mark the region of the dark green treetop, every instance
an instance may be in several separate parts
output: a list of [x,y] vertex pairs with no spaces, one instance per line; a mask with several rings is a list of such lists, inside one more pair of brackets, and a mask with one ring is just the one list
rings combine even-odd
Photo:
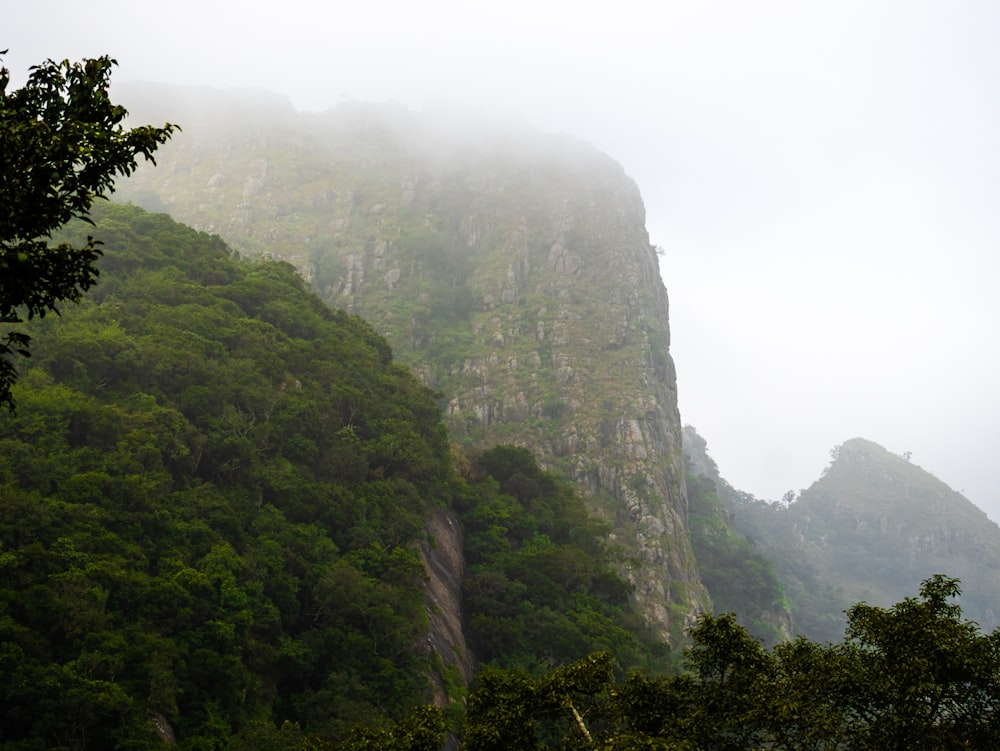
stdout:
[[[135,170],[139,154],[152,161],[155,150],[168,139],[177,126],[124,128],[127,110],[111,102],[108,92],[111,70],[116,61],[106,56],[75,63],[48,61],[32,68],[25,86],[8,93],[9,69],[0,68],[0,324],[15,324],[55,310],[61,301],[78,301],[82,292],[92,286],[98,275],[99,242],[90,236],[78,248],[67,242],[50,247],[51,234],[73,218],[87,219],[93,201],[113,191],[115,177],[129,175]],[[29,356],[29,335],[6,328],[0,332],[0,405],[15,406],[9,389],[18,376],[12,359],[15,355]]]
[[[70,311],[23,324],[38,343],[13,392],[19,410],[0,414],[0,748],[164,748],[167,734],[183,749],[225,748],[236,738],[262,741],[247,748],[332,747],[360,723],[369,728],[352,741],[411,738],[410,748],[423,750],[441,723],[424,709],[408,722],[410,710],[428,701],[429,654],[416,648],[428,629],[418,545],[427,513],[459,491],[434,395],[393,361],[387,343],[362,320],[321,304],[287,263],[242,263],[220,240],[132,207],[107,204],[93,207],[96,230],[105,240],[101,280]],[[74,221],[55,239],[77,243],[86,227]]]

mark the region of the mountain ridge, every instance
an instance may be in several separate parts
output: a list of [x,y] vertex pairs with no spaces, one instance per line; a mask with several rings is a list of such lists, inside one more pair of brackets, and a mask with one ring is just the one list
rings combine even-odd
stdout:
[[909,455],[896,455],[871,440],[855,437],[832,449],[831,462],[822,475],[788,504],[760,502],[748,495],[734,507],[736,523],[741,532],[756,539],[763,552],[774,562],[787,589],[797,627],[811,638],[836,639],[843,624],[843,610],[854,602],[865,601],[878,605],[889,604],[933,574],[943,574],[961,579],[963,587],[962,609],[987,631],[998,626],[996,603],[1000,601],[1000,527],[969,500],[930,473],[910,461]]
[[[584,143],[525,130],[511,132],[489,125],[472,134],[464,122],[440,122],[397,105],[348,104],[322,114],[298,115],[286,102],[262,113],[252,93],[235,95],[215,107],[199,98],[195,124],[162,155],[160,168],[142,171],[121,188],[124,198],[168,208],[197,227],[221,232],[244,250],[288,259],[330,304],[362,315],[391,340],[394,352],[439,393],[452,438],[470,449],[508,442],[529,448],[546,467],[559,470],[589,496],[591,509],[613,525],[612,539],[630,559],[624,565],[648,617],[676,642],[693,614],[709,608],[691,533],[702,535],[702,556],[732,553],[740,546],[721,506],[702,494],[698,530],[692,530],[668,323],[669,305],[644,225],[644,211],[638,189],[615,162]],[[871,594],[866,590],[844,591],[831,583],[821,546],[780,542],[779,564],[804,566],[793,589],[802,597],[825,597],[799,612],[817,611],[817,623],[800,622],[809,633],[840,634],[842,608]],[[854,514],[855,533],[889,523],[872,510],[888,496],[868,499],[868,510]],[[887,604],[918,585],[923,577],[915,573],[874,594]],[[946,543],[948,524],[941,520],[924,547]],[[772,627],[783,634],[787,627],[778,596]],[[773,515],[779,526],[809,508],[810,492],[789,517]],[[141,97],[128,105],[148,119],[158,113],[142,110]],[[917,541],[904,543],[905,557],[917,557]],[[754,533],[762,540],[779,533],[768,528]],[[227,123],[226,136],[208,128]],[[749,505],[736,518],[752,516]]]

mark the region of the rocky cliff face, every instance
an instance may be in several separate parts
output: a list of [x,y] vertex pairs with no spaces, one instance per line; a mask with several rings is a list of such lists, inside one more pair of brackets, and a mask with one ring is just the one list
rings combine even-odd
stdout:
[[435,706],[445,706],[457,697],[450,696],[454,687],[448,685],[447,677],[452,674],[460,685],[467,686],[473,678],[474,664],[466,642],[461,613],[461,586],[465,565],[460,524],[454,513],[446,509],[437,509],[427,523],[428,536],[420,551],[422,561],[428,574],[425,597],[425,604],[429,622],[427,648],[440,662],[429,675]]
[[139,171],[119,195],[224,238],[243,253],[276,255],[295,265],[328,302],[364,316],[390,340],[396,354],[438,391],[454,439],[472,449],[508,442],[530,448],[548,468],[559,469],[579,484],[595,511],[613,523],[623,562],[646,616],[666,634],[676,634],[706,600],[691,550],[675,378],[669,351],[668,300],[644,225],[644,208],[637,188],[616,163],[586,145],[528,132],[503,132],[483,123],[436,122],[395,107],[348,106],[323,115],[298,115],[281,103],[265,106],[255,97],[200,96],[169,88],[155,95],[128,88],[121,96],[139,120],[180,122],[185,131],[158,154],[159,168]]

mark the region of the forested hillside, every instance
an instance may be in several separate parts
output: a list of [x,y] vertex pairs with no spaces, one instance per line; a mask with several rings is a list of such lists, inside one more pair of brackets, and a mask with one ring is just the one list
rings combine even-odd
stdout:
[[4,739],[40,738],[52,746],[149,744],[151,716],[164,718],[178,738],[219,737],[255,719],[293,717],[335,735],[350,722],[398,713],[424,698],[428,658],[412,648],[425,626],[419,562],[413,550],[429,505],[447,503],[457,488],[449,467],[445,434],[431,394],[392,361],[389,347],[367,325],[306,295],[294,269],[280,264],[239,264],[221,241],[133,209],[112,207],[101,214],[97,230],[107,247],[100,286],[79,307],[33,326],[37,347],[31,368],[16,391],[17,414],[0,418],[4,667],[1,671]]
[[17,412],[0,414],[0,742],[3,748],[158,748],[175,739],[179,748],[261,748],[256,737],[312,738],[316,748],[344,739],[358,722],[377,727],[430,701],[428,674],[443,671],[458,712],[465,687],[427,642],[428,611],[418,545],[433,545],[423,530],[431,509],[450,507],[465,520],[469,562],[466,620],[476,649],[499,664],[532,668],[579,658],[595,649],[614,649],[628,664],[648,664],[659,649],[628,602],[629,587],[609,570],[610,557],[576,495],[539,470],[531,456],[511,448],[464,460],[457,473],[434,394],[394,361],[388,344],[358,317],[325,307],[286,263],[240,261],[221,240],[132,207],[105,205],[95,212],[96,227],[73,226],[69,233],[92,233],[105,243],[100,282],[79,305],[30,324],[35,352],[15,391]]
[[817,644],[800,637],[766,650],[737,625],[732,615],[699,617],[692,629],[693,647],[686,652],[686,670],[678,675],[653,677],[638,672],[621,681],[614,674],[609,653],[600,653],[537,677],[487,669],[470,701],[463,751],[574,751],[585,748],[606,751],[684,751],[708,749],[715,751],[886,751],[993,751],[1000,728],[996,698],[1000,684],[1000,633],[984,634],[952,600],[960,591],[958,581],[935,575],[921,584],[918,597],[909,596],[886,609],[859,602],[850,608],[841,643]]

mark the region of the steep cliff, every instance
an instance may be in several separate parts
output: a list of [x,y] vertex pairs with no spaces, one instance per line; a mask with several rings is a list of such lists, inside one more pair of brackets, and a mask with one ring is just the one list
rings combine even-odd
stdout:
[[451,677],[457,686],[468,686],[472,681],[474,670],[473,660],[467,645],[462,620],[461,584],[465,566],[459,522],[454,513],[446,509],[435,509],[427,523],[428,535],[420,549],[421,559],[428,576],[425,585],[425,605],[428,617],[427,649],[440,662],[427,674],[432,686],[434,704],[443,707],[458,699],[455,685],[448,685]]
[[628,574],[646,617],[665,634],[677,634],[690,614],[706,606],[706,595],[698,576],[687,530],[687,503],[674,371],[669,351],[668,300],[644,226],[644,209],[636,186],[616,163],[588,146],[570,140],[450,118],[435,119],[393,106],[345,105],[323,115],[298,115],[285,103],[257,95],[128,88],[119,94],[138,118],[179,121],[185,130],[162,151],[157,170],[140,170],[119,195],[221,236],[242,252],[273,255],[293,263],[329,303],[363,316],[388,338],[397,356],[440,393],[453,438],[473,449],[504,442],[528,447],[549,467],[562,471],[583,489],[595,511],[612,523]]

